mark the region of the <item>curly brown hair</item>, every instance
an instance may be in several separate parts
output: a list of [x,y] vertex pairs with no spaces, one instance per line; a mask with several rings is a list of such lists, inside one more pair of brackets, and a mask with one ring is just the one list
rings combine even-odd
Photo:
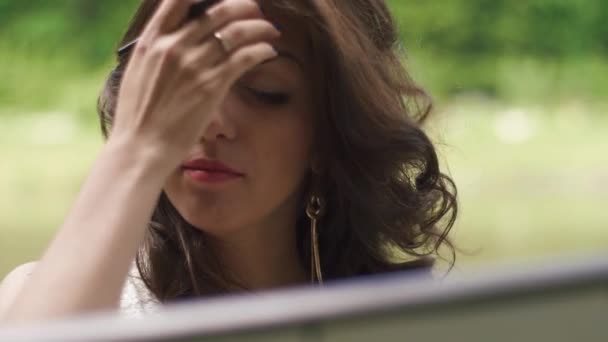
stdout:
[[[320,171],[309,175],[306,188],[321,188],[326,201],[327,213],[322,219],[319,240],[322,270],[326,280],[337,279],[431,266],[441,246],[447,246],[451,252],[451,264],[455,258],[454,250],[447,236],[457,217],[456,188],[454,182],[441,172],[435,147],[421,127],[431,112],[432,103],[425,91],[415,84],[403,66],[398,33],[389,9],[383,0],[274,0],[271,4],[307,29],[312,59],[319,68],[319,73],[314,75],[315,101],[321,114],[315,119],[315,155],[319,157]],[[243,287],[230,280],[208,245],[208,236],[185,221],[163,192],[154,212],[145,241],[138,254],[137,265],[144,281],[151,291],[162,301],[194,296],[224,293]],[[107,137],[116,105],[118,89],[129,59],[129,54],[119,57],[118,65],[111,73],[99,99],[98,107],[103,134]],[[301,214],[297,222],[298,251],[303,265],[310,267],[310,237],[309,222],[305,212],[307,193],[301,195]],[[120,45],[130,41],[139,35],[161,0],[143,0]]]

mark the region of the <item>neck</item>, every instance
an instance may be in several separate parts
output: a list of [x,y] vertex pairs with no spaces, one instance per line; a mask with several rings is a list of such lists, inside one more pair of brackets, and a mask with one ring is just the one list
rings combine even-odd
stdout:
[[223,265],[228,271],[230,276],[234,278],[239,284],[250,290],[261,290],[299,284],[306,284],[309,280],[309,275],[304,269],[300,262],[297,249],[296,228],[296,213],[294,205],[294,210],[279,210],[264,221],[240,230],[232,235],[214,239],[214,248],[218,254]]

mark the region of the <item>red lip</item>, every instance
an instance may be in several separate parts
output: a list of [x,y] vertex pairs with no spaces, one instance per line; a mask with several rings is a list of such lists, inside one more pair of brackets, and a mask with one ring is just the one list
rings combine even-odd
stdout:
[[187,162],[182,165],[182,168],[188,170],[194,170],[203,171],[211,173],[222,173],[240,177],[244,176],[244,174],[235,170],[224,164],[218,161],[210,160],[201,158],[199,159],[194,159]]
[[197,183],[207,186],[211,186],[220,185],[244,177],[244,174],[239,172],[220,162],[201,158],[191,160],[183,164],[182,168],[185,174]]

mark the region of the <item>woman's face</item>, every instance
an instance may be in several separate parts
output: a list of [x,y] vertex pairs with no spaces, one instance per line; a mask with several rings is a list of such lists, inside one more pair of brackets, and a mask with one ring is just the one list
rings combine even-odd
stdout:
[[[282,32],[281,38],[272,44],[281,52],[279,57],[257,67],[240,79],[229,93],[219,111],[205,114],[212,116],[212,121],[197,145],[193,146],[184,165],[172,174],[165,185],[165,191],[174,206],[189,223],[218,238],[255,225],[265,225],[277,219],[283,222],[295,222],[296,210],[302,183],[310,167],[313,119],[313,98],[308,76],[311,72],[304,30],[293,26],[267,8],[267,14],[271,21],[278,24]],[[214,170],[223,165],[235,171],[237,175]]]

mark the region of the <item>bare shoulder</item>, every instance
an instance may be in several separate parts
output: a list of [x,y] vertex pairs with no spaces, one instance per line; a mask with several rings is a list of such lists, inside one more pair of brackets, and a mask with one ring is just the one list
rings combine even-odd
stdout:
[[4,294],[15,286],[22,285],[29,276],[33,271],[37,264],[37,262],[30,262],[21,265],[12,270],[2,281],[0,284],[0,295]]
[[36,266],[38,262],[28,262],[30,263],[23,264],[17,267],[13,270],[4,278],[0,284],[0,316],[7,310],[9,306],[23,287]]

